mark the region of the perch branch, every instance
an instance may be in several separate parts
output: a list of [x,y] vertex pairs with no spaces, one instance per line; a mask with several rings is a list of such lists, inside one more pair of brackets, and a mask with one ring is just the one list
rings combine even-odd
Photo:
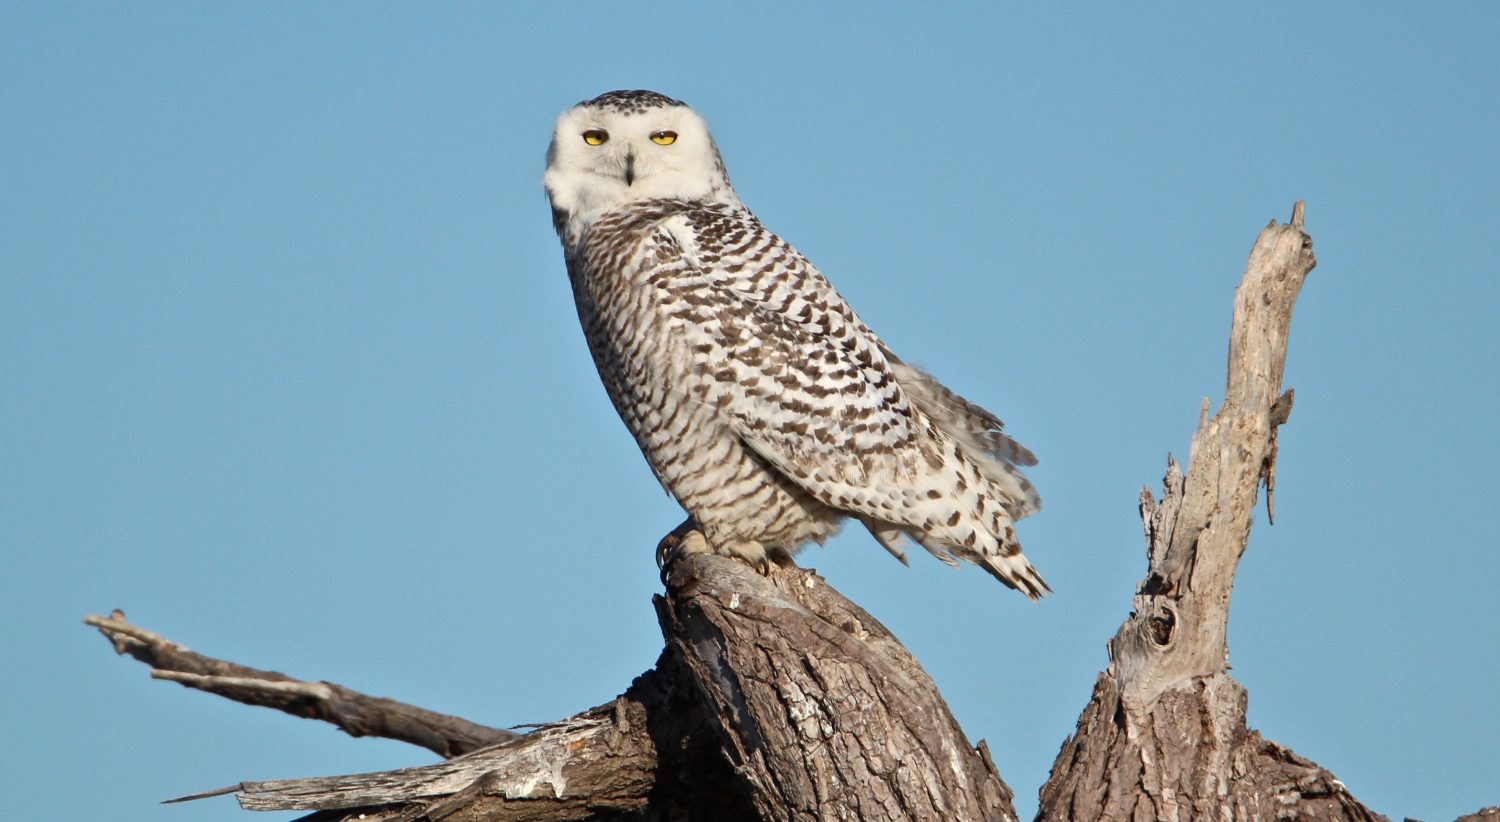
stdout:
[[354,737],[375,736],[411,743],[448,757],[517,738],[519,734],[401,703],[391,699],[369,696],[333,683],[300,681],[277,672],[260,670],[201,655],[152,632],[126,622],[123,612],[116,610],[109,617],[87,616],[83,622],[98,629],[120,654],[130,656],[151,667],[151,677],[174,682],[248,704],[272,708],[300,717],[327,721]]

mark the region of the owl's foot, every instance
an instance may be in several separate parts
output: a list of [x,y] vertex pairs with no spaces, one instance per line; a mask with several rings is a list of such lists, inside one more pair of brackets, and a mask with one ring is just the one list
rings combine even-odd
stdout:
[[743,561],[762,576],[769,576],[772,570],[773,565],[762,543],[752,540],[735,540],[722,546],[721,554]]
[[664,582],[668,566],[679,557],[693,554],[714,552],[693,518],[688,518],[659,541],[656,551],[656,561]]
[[769,575],[773,567],[772,560],[761,543],[751,540],[736,540],[717,547],[711,545],[695,521],[689,518],[660,540],[656,552],[656,561],[665,583],[668,567],[680,557],[696,554],[716,554],[741,560],[764,576]]

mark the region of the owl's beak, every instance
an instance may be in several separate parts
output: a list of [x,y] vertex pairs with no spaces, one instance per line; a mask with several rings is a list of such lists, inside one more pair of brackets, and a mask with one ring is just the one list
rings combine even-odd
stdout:
[[634,161],[634,157],[633,152],[627,152],[625,156],[624,175],[624,179],[628,187],[632,185],[635,178]]

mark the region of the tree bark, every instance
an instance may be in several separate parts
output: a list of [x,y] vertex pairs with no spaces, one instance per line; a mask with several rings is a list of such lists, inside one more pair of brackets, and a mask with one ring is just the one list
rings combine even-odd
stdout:
[[884,626],[809,571],[784,568],[764,578],[739,563],[690,556],[673,567],[666,599],[658,599],[658,613],[668,642],[683,658],[732,766],[760,818],[778,820],[849,819],[1016,819],[1010,790],[1001,780],[985,749],[971,747],[925,670]]

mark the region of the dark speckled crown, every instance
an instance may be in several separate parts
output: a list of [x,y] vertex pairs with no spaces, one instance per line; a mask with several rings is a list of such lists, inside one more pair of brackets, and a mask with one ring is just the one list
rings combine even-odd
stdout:
[[621,113],[640,114],[650,109],[687,105],[682,102],[653,91],[645,90],[618,90],[602,94],[590,100],[582,101],[579,105],[594,108],[610,109]]

